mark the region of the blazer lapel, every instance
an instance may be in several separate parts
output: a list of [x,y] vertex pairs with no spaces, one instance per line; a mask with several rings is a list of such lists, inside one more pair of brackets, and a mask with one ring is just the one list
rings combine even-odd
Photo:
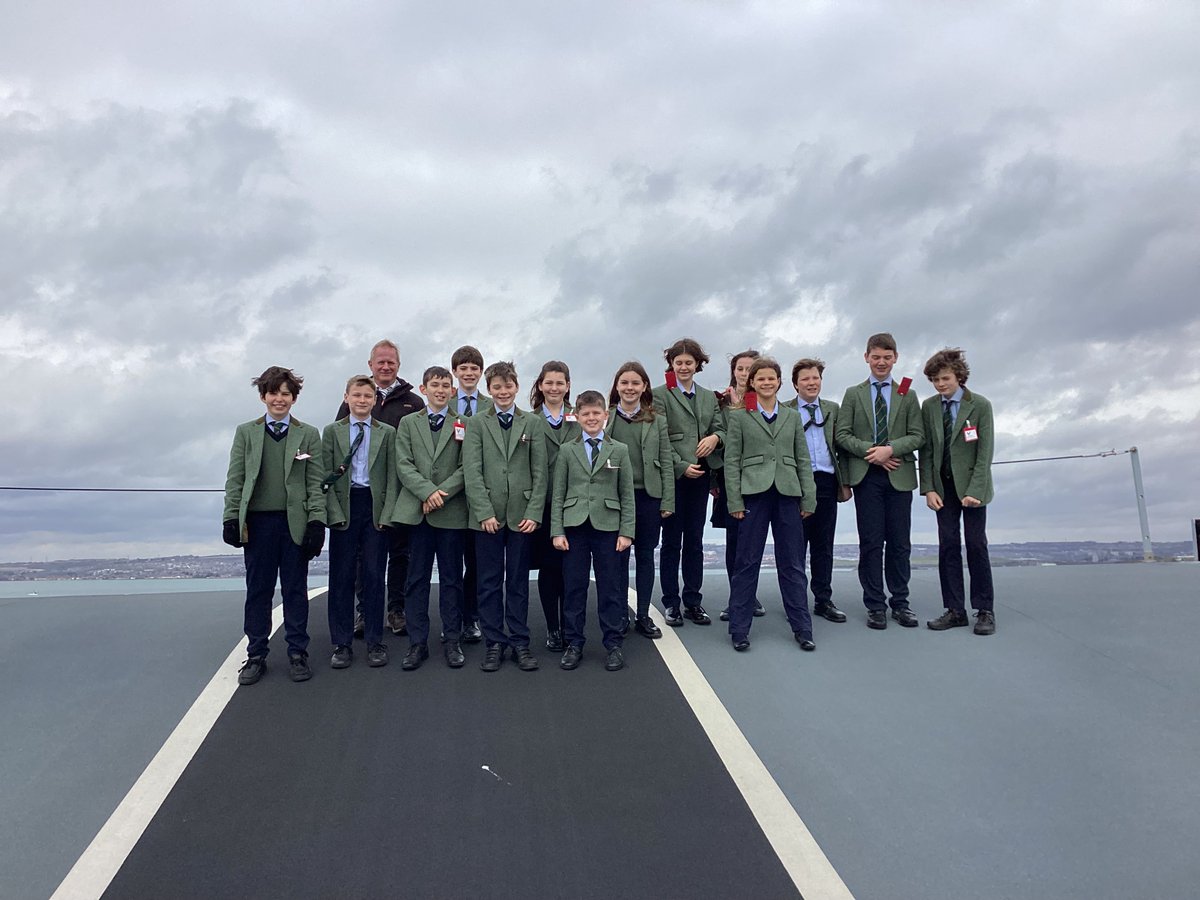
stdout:
[[961,435],[966,421],[969,420],[974,412],[974,404],[973,397],[970,393],[964,389],[964,393],[959,405],[958,413],[954,423],[951,438],[951,443],[961,440]]
[[[696,417],[696,412],[693,408],[692,404],[680,388],[669,389],[669,395],[682,410],[695,419]],[[694,392],[698,390],[693,382],[693,388]],[[699,403],[698,395],[695,402]]]
[[504,448],[506,459],[511,460],[512,456],[524,435],[532,418],[514,407],[512,426],[505,442]]
[[[435,439],[434,434],[428,425],[428,412],[423,412],[425,419],[425,423],[417,429],[421,437],[422,442],[432,458],[435,458],[441,447],[435,447],[435,443],[439,443]],[[442,431],[438,436],[440,439],[442,433],[453,430],[453,425],[448,408],[447,410],[446,417],[443,421]]]
[[444,449],[452,438],[454,428],[454,424],[448,415],[443,421],[442,429],[437,433],[436,442],[433,433],[428,428],[422,429],[425,433],[425,437],[430,447],[432,459],[435,459],[440,456]]
[[864,412],[871,427],[871,433],[874,434],[874,417],[873,392],[870,380],[869,379],[860,385],[859,394],[862,404]]
[[505,445],[504,435],[504,431],[500,426],[499,420],[494,408],[491,408],[485,413],[478,417],[486,429],[490,434],[498,450],[507,457],[507,449]]
[[301,423],[293,417],[290,422],[285,439],[284,478],[288,477],[294,459],[300,448],[302,427]]
[[831,418],[831,406],[828,401],[823,400],[819,400],[819,407],[822,417],[822,426],[827,446],[832,454],[835,443],[833,431],[833,422]]
[[370,422],[370,440],[368,454],[368,473],[373,469],[378,454],[383,441],[379,435],[378,426],[382,423],[378,420],[372,418]]
[[[754,419],[769,437],[773,437],[773,433],[770,426],[766,421],[761,412],[757,412],[746,410],[747,415]],[[777,403],[776,412],[776,422],[780,414],[779,406]]]
[[256,422],[257,428],[251,433],[249,450],[246,462],[246,473],[252,473],[255,480],[261,467],[265,433],[265,417],[261,417]]
[[[611,437],[606,434],[599,450],[599,455],[594,464],[590,466],[592,477],[603,469],[606,461],[610,458],[612,451]],[[586,453],[584,455],[586,465]]]

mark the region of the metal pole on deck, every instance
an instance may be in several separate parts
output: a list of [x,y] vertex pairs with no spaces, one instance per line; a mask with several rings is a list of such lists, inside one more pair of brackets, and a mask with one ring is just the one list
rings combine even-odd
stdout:
[[1135,445],[1129,449],[1135,487],[1140,522],[1143,546],[1143,561],[1153,561],[1154,557],[1149,530],[1148,516],[1144,492],[1138,449]]

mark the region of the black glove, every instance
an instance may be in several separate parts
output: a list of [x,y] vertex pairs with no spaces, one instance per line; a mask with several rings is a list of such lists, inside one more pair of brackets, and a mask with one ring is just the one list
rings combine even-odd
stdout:
[[238,520],[230,520],[223,523],[223,529],[222,538],[223,542],[234,548],[241,548],[243,544],[240,539],[240,535],[238,527]]
[[325,541],[325,526],[321,523],[316,521],[307,523],[305,534],[301,546],[302,556],[306,561],[310,561],[320,555]]

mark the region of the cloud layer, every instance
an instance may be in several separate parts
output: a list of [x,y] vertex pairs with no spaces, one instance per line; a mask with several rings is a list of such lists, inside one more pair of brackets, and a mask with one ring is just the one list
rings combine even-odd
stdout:
[[[233,426],[261,409],[248,379],[270,363],[289,364],[308,377],[297,415],[323,425],[378,337],[398,340],[408,380],[467,341],[533,375],[547,357],[570,362],[576,389],[607,386],[618,363],[635,357],[659,371],[662,348],[683,333],[700,338],[714,358],[704,383],[720,387],[728,354],[752,345],[789,362],[801,354],[825,357],[827,397],[864,377],[863,342],[872,331],[892,330],[901,344],[901,369],[918,379],[925,357],[946,344],[968,350],[973,386],[993,400],[1000,422],[999,458],[1018,459],[1139,446],[1155,538],[1183,540],[1200,501],[1190,446],[1200,423],[1200,319],[1193,294],[1200,274],[1200,69],[1192,59],[1200,30],[1192,5],[1050,4],[984,11],[955,5],[710,3],[358,6],[338,11],[224,4],[126,7],[121,22],[91,6],[49,3],[20,9],[0,40],[0,369],[7,485],[220,487]],[[0,559],[218,551],[219,498],[200,494],[91,496],[0,492]],[[995,540],[1137,539],[1138,529],[1128,457],[1000,466],[990,526]],[[915,536],[931,539],[934,521],[916,498]],[[844,507],[842,540],[853,540],[851,509]]]

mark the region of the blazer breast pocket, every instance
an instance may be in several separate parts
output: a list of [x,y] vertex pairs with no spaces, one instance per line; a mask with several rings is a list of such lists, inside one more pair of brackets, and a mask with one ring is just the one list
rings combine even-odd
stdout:
[[620,501],[612,498],[605,498],[605,506],[609,509],[620,511],[621,507]]

